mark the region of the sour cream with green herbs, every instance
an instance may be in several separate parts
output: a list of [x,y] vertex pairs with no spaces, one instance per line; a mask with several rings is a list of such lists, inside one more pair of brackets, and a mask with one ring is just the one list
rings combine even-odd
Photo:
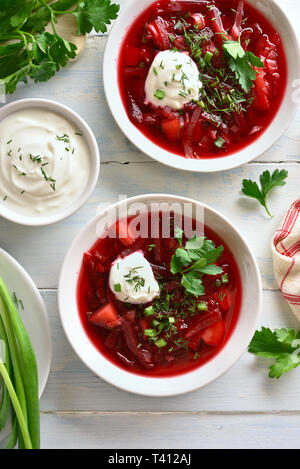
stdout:
[[202,84],[197,66],[191,57],[182,52],[170,50],[166,50],[158,53],[155,58],[149,70],[145,84],[146,104],[150,103],[158,107],[163,107],[168,106],[174,110],[180,110],[187,104],[192,101],[199,99],[200,91]]
[[137,251],[123,258],[118,258],[112,265],[109,276],[109,285],[111,290],[119,301],[127,303],[138,304],[145,304],[150,302],[160,294],[160,289],[158,283],[155,278],[151,265],[141,252]]
[[90,158],[88,145],[84,137],[74,124],[55,112],[37,108],[31,108],[13,113],[0,122],[0,202],[12,210],[26,216],[39,217],[63,210],[75,200],[85,188],[90,174]]

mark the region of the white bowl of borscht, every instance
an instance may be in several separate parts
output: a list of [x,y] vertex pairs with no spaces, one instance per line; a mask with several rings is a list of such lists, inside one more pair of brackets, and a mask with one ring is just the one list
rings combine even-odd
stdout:
[[254,333],[261,306],[261,280],[256,261],[245,240],[232,224],[218,212],[198,201],[176,196],[155,194],[138,196],[118,203],[101,212],[80,232],[67,253],[62,269],[59,284],[59,307],[61,320],[66,334],[77,355],[95,374],[119,388],[137,394],[153,396],[167,396],[185,393],[201,387],[216,379],[232,366],[246,349]]
[[146,154],[162,163],[179,169],[198,172],[212,172],[230,169],[249,162],[267,151],[286,130],[297,108],[297,102],[294,86],[299,75],[300,63],[298,39],[286,14],[274,0],[159,0],[132,0],[121,12],[113,27],[108,39],[103,62],[104,86],[109,107],[117,123],[128,139]]

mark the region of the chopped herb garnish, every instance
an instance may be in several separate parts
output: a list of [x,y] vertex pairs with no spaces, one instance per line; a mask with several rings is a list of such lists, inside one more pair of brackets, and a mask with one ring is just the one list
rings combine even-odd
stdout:
[[185,98],[189,95],[187,93],[182,90],[181,89],[178,93],[178,95],[184,98]]
[[222,275],[221,279],[223,284],[228,284],[229,282],[228,274],[226,273],[223,275]]
[[23,311],[24,309],[24,305],[21,299],[18,299],[18,298],[15,292],[13,292],[12,295],[13,302],[14,302],[17,308],[22,308]]
[[155,345],[159,348],[162,348],[166,346],[167,344],[167,342],[163,339],[161,338],[155,341]]
[[159,89],[154,93],[154,97],[155,97],[160,100],[162,100],[165,96],[165,91]]
[[209,64],[210,64],[213,57],[213,54],[211,52],[207,51],[205,54],[204,59],[205,62]]
[[145,286],[145,280],[142,276],[138,275],[137,270],[143,268],[141,267],[137,267],[130,269],[128,274],[123,277],[125,278],[127,283],[131,284],[129,285],[134,285],[134,291],[138,292],[141,288]]
[[178,247],[171,261],[171,272],[174,274],[180,273],[182,277],[181,282],[187,292],[198,297],[204,295],[205,291],[202,281],[203,275],[218,275],[223,273],[223,269],[215,264],[224,250],[223,246],[216,247],[214,243],[204,237],[195,236],[185,243],[185,247]]
[[259,72],[254,69],[254,67],[260,68],[264,68],[264,65],[260,58],[256,57],[253,53],[249,51],[245,51],[242,46],[240,38],[236,41],[232,41],[228,40],[224,42],[223,49],[226,57],[228,61],[228,65],[238,81],[242,89],[248,94],[253,86]]
[[145,308],[144,312],[145,316],[151,316],[155,314],[155,310],[154,310],[153,306],[148,306],[150,307]]
[[[68,135],[66,134],[62,135],[64,136],[56,136],[56,140],[61,141],[65,143],[70,143],[70,139]],[[75,133],[76,135],[80,135],[81,134]]]
[[222,149],[225,143],[226,143],[224,139],[220,137],[214,142],[214,144],[215,146],[221,149],[221,147]]

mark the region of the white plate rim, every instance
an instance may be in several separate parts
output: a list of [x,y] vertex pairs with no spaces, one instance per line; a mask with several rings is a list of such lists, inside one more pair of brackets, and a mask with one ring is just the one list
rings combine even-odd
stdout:
[[[0,257],[5,258],[5,260],[9,262],[18,273],[22,279],[26,288],[30,291],[30,295],[34,296],[35,300],[38,304],[39,312],[43,320],[45,329],[46,336],[48,337],[48,342],[47,346],[48,348],[46,365],[45,365],[42,382],[39,378],[39,398],[41,399],[45,389],[49,376],[51,367],[52,357],[52,343],[50,327],[48,315],[46,307],[43,299],[37,287],[30,276],[17,260],[15,259],[7,252],[2,248],[0,248]],[[6,438],[5,431],[5,427],[0,433],[0,441]],[[1,437],[1,433],[3,433],[3,438]]]

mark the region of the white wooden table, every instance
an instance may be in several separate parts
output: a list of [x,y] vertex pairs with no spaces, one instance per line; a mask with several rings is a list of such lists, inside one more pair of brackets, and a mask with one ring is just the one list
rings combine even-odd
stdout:
[[[87,48],[82,58],[45,84],[20,87],[10,100],[28,97],[40,97],[58,100],[79,112],[87,121],[95,133],[101,148],[101,176],[96,190],[87,204],[77,213],[66,221],[44,228],[25,228],[0,219],[0,246],[14,256],[26,269],[39,287],[47,306],[51,323],[53,343],[53,360],[48,385],[41,401],[42,444],[43,448],[242,448],[300,448],[300,369],[291,372],[276,382],[267,378],[267,363],[246,353],[228,373],[204,389],[179,397],[152,399],[128,394],[114,388],[92,374],[79,360],[72,350],[63,332],[57,309],[57,287],[59,270],[67,250],[74,237],[95,213],[100,203],[117,201],[119,193],[132,196],[144,193],[160,192],[178,194],[203,201],[223,213],[241,230],[258,260],[263,280],[263,309],[259,324],[272,327],[299,326],[291,314],[274,281],[269,243],[272,235],[289,205],[299,196],[300,156],[300,111],[287,132],[273,148],[257,160],[241,168],[221,174],[205,175],[183,173],[160,165],[138,151],[118,129],[106,105],[102,81],[102,56],[107,37],[91,35],[88,40]],[[257,178],[263,170],[284,167],[290,171],[287,186],[274,191],[269,201],[274,218],[269,220],[256,202],[242,197],[240,191],[242,178]],[[300,0],[278,0],[289,13],[300,33]],[[120,0],[122,6],[127,0]]]

